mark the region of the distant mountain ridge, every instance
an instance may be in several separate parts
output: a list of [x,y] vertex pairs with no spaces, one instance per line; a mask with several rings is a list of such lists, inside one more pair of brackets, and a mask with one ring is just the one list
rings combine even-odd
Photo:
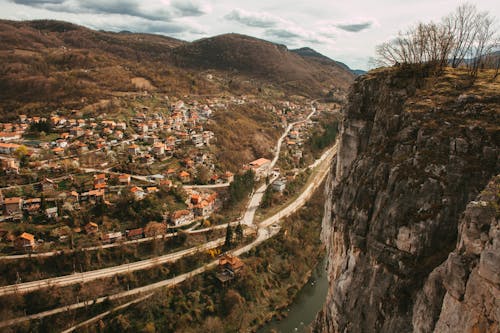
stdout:
[[302,47],[304,48],[294,49],[290,51],[293,52],[303,57],[310,57],[325,61],[335,62],[337,64],[341,67],[351,72],[356,75],[362,75],[366,73],[366,71],[357,69],[352,69],[348,66],[340,61],[336,61],[308,47]]
[[248,36],[233,33],[215,36],[184,44],[172,50],[176,64],[181,67],[186,67],[200,69],[214,69],[234,71],[266,78],[274,82],[292,89],[301,90],[310,94],[321,91],[325,93],[332,88],[347,89],[353,78],[352,73],[333,61],[325,57],[321,63],[288,50],[286,46]]
[[[287,93],[317,98],[325,97],[333,91],[344,95],[354,78],[353,73],[346,67],[326,57],[313,57],[288,50],[285,46],[248,36],[236,34],[227,34],[188,42],[165,36],[125,31],[119,32],[97,31],[70,23],[50,20],[22,21],[0,21],[0,112],[22,112],[26,109],[37,110],[49,107],[81,108],[86,104],[106,98],[117,92],[132,92],[142,90],[132,85],[132,79],[137,77],[146,79],[158,91],[168,94],[208,94],[231,90],[241,93],[254,93],[265,84]],[[219,80],[207,80],[205,71],[215,71]]]

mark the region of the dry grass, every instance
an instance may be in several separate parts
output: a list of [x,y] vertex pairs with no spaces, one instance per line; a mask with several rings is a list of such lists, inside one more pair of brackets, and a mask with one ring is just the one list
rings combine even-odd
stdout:
[[491,132],[500,131],[500,77],[493,80],[494,70],[482,70],[475,81],[471,81],[465,69],[456,69],[446,68],[442,76],[427,78],[415,96],[408,99],[405,105],[405,111],[421,115],[423,123],[426,127],[435,129],[444,125],[444,124],[461,127],[479,126]]

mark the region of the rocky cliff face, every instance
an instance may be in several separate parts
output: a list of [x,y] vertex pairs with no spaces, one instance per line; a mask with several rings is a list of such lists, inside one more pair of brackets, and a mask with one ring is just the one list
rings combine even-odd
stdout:
[[500,170],[499,147],[499,108],[498,83],[478,84],[468,88],[461,88],[460,74],[447,73],[437,80],[420,78],[410,70],[387,70],[364,76],[354,84],[345,110],[336,165],[332,167],[329,195],[323,227],[323,237],[328,247],[330,288],[326,303],[316,322],[315,332],[428,332],[497,331],[500,318],[499,289],[500,285],[499,270],[500,266],[498,220],[498,179],[491,184],[488,191],[497,191],[486,199],[476,197]]

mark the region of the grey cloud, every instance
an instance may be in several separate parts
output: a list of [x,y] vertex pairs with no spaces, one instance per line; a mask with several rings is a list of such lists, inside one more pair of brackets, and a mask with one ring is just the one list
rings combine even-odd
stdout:
[[370,28],[373,24],[372,22],[362,22],[364,23],[346,24],[340,24],[334,25],[338,28],[349,32],[359,32],[366,29]]
[[158,1],[145,4],[144,1],[136,0],[109,0],[105,1],[101,0],[11,0],[12,2],[33,7],[46,9],[51,11],[73,13],[111,14],[126,15],[152,20],[171,20],[177,17],[195,16],[199,16],[205,13],[204,7],[189,1],[188,2],[174,1],[171,5]]
[[13,0],[10,2],[13,2],[19,4],[26,5],[34,7],[42,7],[47,4],[60,4],[67,0]]
[[205,9],[201,4],[183,0],[181,1],[173,1],[172,6],[183,16],[201,16],[207,13],[206,7]]
[[199,34],[200,30],[187,24],[185,24],[170,22],[154,21],[141,18],[129,18],[122,16],[115,16],[104,20],[101,14],[98,20],[95,16],[82,15],[82,18],[78,20],[78,23],[97,30],[116,31],[129,31],[139,33],[149,33],[169,35],[168,36],[186,34]]
[[269,29],[267,30],[266,30],[265,34],[271,36],[286,39],[294,39],[302,37],[298,34],[294,32],[284,29]]
[[305,43],[319,44],[323,42],[316,34],[307,31],[303,31],[300,29],[291,29],[282,28],[278,29],[266,29],[265,34],[273,39],[275,39],[281,43],[284,43],[290,45],[301,45]]
[[240,23],[251,27],[266,28],[270,28],[275,26],[283,20],[265,13],[256,13],[248,12],[238,9],[236,9],[231,11],[231,12],[224,16],[224,18],[231,21],[235,21]]

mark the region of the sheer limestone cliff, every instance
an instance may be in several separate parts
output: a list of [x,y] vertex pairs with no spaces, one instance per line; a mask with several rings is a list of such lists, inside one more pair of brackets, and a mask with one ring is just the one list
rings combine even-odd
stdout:
[[[323,238],[328,247],[330,288],[326,303],[315,324],[316,332],[463,332],[497,332],[500,318],[499,289],[500,285],[500,267],[498,219],[498,178],[494,177],[500,172],[499,145],[500,84],[483,77],[470,87],[459,72],[447,72],[438,78],[423,78],[420,70],[404,69],[390,69],[366,75],[357,80],[351,91],[341,130],[339,152],[330,176],[329,199],[323,224]],[[490,181],[487,198],[477,197]]]

